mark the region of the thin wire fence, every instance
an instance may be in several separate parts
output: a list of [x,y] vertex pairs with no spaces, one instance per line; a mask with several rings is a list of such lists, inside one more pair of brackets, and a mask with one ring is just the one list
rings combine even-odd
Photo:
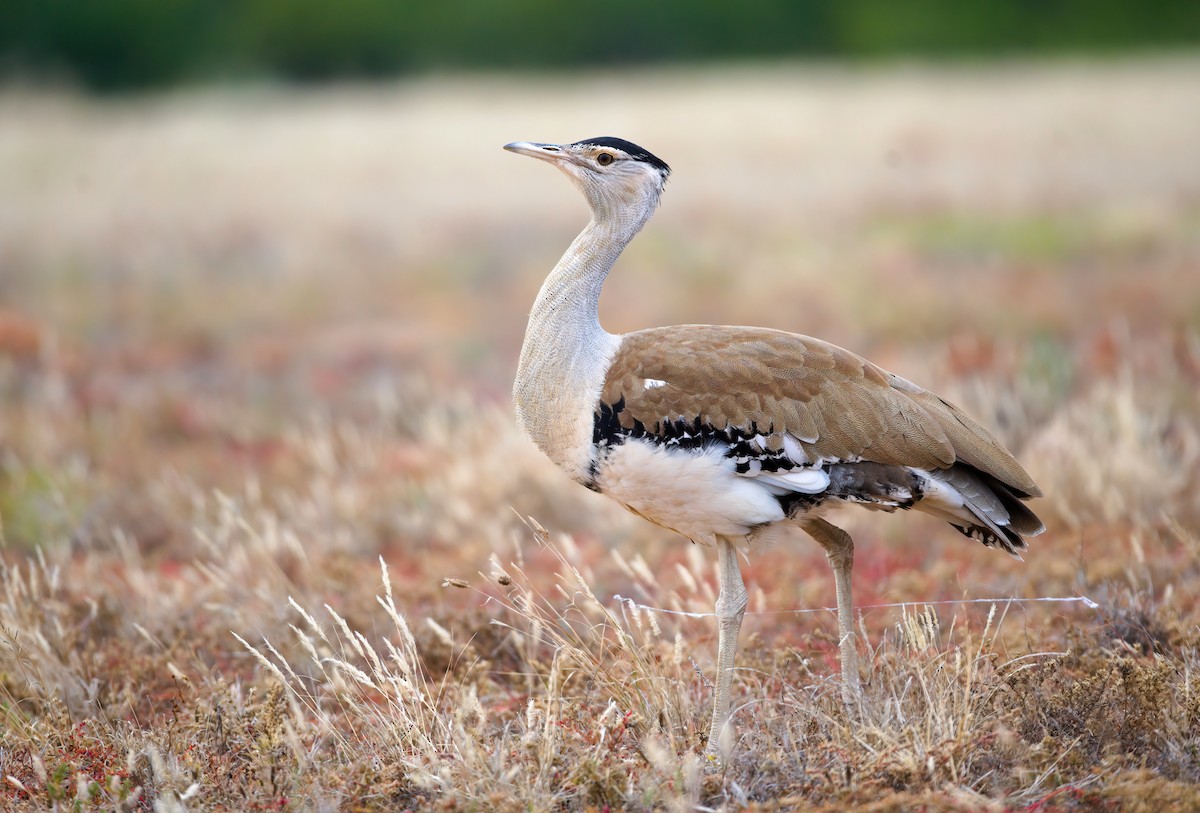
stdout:
[[[886,603],[855,606],[855,611],[871,609],[902,608],[918,608],[930,606],[976,604],[1012,605],[1042,602],[1079,603],[1090,609],[1099,610],[1101,605],[1086,596],[1054,596],[1052,597],[1018,598],[986,598]],[[692,618],[716,618],[715,612],[693,612],[655,607],[637,602],[615,593],[613,600],[639,611]],[[808,614],[823,612],[837,613],[837,607],[812,608],[780,610],[746,611],[746,615]]]

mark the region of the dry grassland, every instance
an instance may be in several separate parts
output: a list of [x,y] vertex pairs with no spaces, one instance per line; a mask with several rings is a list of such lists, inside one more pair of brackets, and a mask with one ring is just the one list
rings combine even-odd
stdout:
[[[1200,61],[852,71],[790,66],[574,77],[446,79],[305,93],[258,88],[103,102],[10,89],[0,103],[0,809],[25,810],[1129,810],[1200,809]],[[765,324],[840,342],[964,405],[1012,445],[1048,495],[1036,507],[1050,525],[1020,564],[919,517],[842,513],[859,546],[854,580],[865,640],[865,702],[851,714],[839,702],[831,579],[820,548],[801,536],[755,553],[744,572],[752,595],[734,687],[737,734],[719,771],[701,760],[716,638],[713,618],[649,612],[635,605],[710,613],[716,584],[713,557],[567,482],[514,431],[506,396],[527,309],[541,278],[587,216],[582,201],[556,173],[499,151],[511,139],[563,140],[612,133],[639,141],[675,165],[662,212],[618,265],[602,307],[610,331],[683,321]],[[1024,600],[1078,595],[1096,604]]]

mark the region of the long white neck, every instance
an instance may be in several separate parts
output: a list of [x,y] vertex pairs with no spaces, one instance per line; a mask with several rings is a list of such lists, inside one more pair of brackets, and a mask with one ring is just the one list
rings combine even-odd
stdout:
[[593,415],[612,357],[620,343],[620,337],[607,333],[600,325],[598,311],[602,286],[617,257],[653,213],[658,194],[643,207],[610,207],[593,201],[593,219],[577,237],[544,282],[533,306],[524,340],[513,393],[518,425],[552,461],[580,481],[586,481],[592,461]]

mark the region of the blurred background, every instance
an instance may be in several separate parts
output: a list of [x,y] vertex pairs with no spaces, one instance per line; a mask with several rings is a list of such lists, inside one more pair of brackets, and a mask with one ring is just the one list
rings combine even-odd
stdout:
[[1185,0],[1136,3],[1125,0],[983,0],[959,7],[929,0],[897,4],[879,0],[752,0],[733,11],[724,3],[669,0],[652,4],[615,0],[583,15],[567,4],[536,0],[464,0],[435,4],[364,0],[333,4],[312,0],[256,0],[249,2],[186,0],[64,0],[52,3],[7,4],[0,12],[0,50],[5,68],[34,78],[61,77],[95,90],[120,91],[170,86],[181,81],[283,78],[299,81],[383,77],[448,69],[569,68],[744,59],[819,57],[851,60],[898,56],[945,57],[1031,56],[1068,53],[1102,55],[1194,45],[1200,33],[1200,10]]
[[[549,586],[568,570],[603,602],[617,592],[655,606],[711,613],[714,559],[566,479],[515,431],[508,395],[528,311],[542,279],[589,216],[579,193],[548,166],[503,152],[503,143],[622,136],[673,165],[661,211],[623,255],[607,285],[600,317],[611,332],[687,321],[762,325],[814,335],[854,350],[965,407],[1013,448],[1048,496],[1033,505],[1049,526],[1022,563],[983,549],[929,518],[845,510],[837,519],[856,539],[855,595],[876,659],[942,665],[891,645],[906,611],[880,603],[944,600],[947,636],[978,633],[1007,657],[1091,651],[1057,701],[1031,702],[1024,729],[1005,712],[979,727],[972,707],[945,717],[966,741],[957,753],[899,712],[894,735],[855,768],[853,788],[947,787],[955,811],[992,786],[1004,807],[1038,806],[1055,783],[1109,781],[1116,765],[1194,781],[1200,556],[1200,2],[1096,0],[686,0],[612,0],[580,6],[544,0],[46,0],[0,3],[0,670],[2,793],[46,810],[86,766],[99,789],[160,782],[161,800],[224,809],[313,807],[359,788],[396,810],[374,767],[411,747],[407,728],[377,739],[373,699],[339,725],[355,731],[354,772],[289,726],[275,678],[229,636],[268,637],[298,664],[297,607],[332,607],[375,640],[379,557],[385,558],[455,732],[479,725],[475,755],[495,754],[494,736],[523,754],[558,651],[542,641],[543,622],[506,611],[506,568],[543,593],[552,614],[579,595]],[[778,741],[787,757],[746,769],[752,799],[851,785],[846,754],[865,754],[856,730],[838,740],[814,733],[808,687],[837,678],[833,616],[789,612],[831,606],[833,585],[820,547],[800,540],[754,552],[744,571],[751,594],[739,684],[770,683],[775,719],[795,721]],[[664,683],[689,691],[679,735],[700,742],[715,626],[710,619],[660,617]],[[1126,656],[1167,654],[1175,701],[1097,700],[1106,687],[1130,687]],[[487,777],[509,763],[440,754],[428,770],[440,787],[481,786],[458,807],[496,806]],[[585,681],[584,731],[610,714],[606,685],[642,686],[618,657],[609,683]],[[1083,595],[1101,604],[1015,604],[1000,634],[981,599]],[[596,807],[639,793],[614,749],[613,795],[587,796]],[[1027,702],[1002,680],[978,683],[984,705]],[[803,740],[836,756],[802,759],[798,778],[775,780]],[[150,746],[176,771],[170,786],[159,767],[131,769]],[[1188,809],[1188,802],[1151,803],[1132,780],[1123,792],[1143,808]],[[594,765],[575,757],[531,771],[558,792],[559,764]],[[1094,709],[1123,708],[1118,723],[1093,724]],[[545,525],[553,544],[538,545],[523,515]],[[613,660],[602,617],[596,664]],[[339,687],[315,706],[346,710]],[[554,794],[522,809],[563,806]],[[289,732],[266,737],[261,719]]]
[[[407,428],[406,467],[424,461],[420,420],[454,402],[503,413],[527,311],[542,278],[588,216],[582,199],[557,173],[499,150],[510,140],[568,141],[610,133],[638,142],[674,165],[661,213],[623,258],[604,295],[602,319],[613,332],[676,322],[752,323],[808,333],[842,344],[964,403],[1017,448],[1057,444],[1067,404],[1137,372],[1140,414],[1175,416],[1194,405],[1200,282],[1200,3],[1099,0],[928,2],[754,0],[744,4],[616,1],[582,11],[541,0],[506,2],[68,0],[0,5],[0,394],[7,414],[0,428],[11,471],[55,467],[81,450],[91,470],[152,479],[163,465],[177,465],[206,486],[287,465],[285,431],[315,418],[360,421],[386,414]],[[18,521],[40,480],[7,475],[7,537],[33,539],[34,518]],[[550,499],[541,509],[574,528],[578,514]],[[1045,448],[1032,458],[1060,475],[1062,453]],[[96,508],[91,500],[62,498],[66,518]],[[1112,510],[1102,488],[1086,511]]]

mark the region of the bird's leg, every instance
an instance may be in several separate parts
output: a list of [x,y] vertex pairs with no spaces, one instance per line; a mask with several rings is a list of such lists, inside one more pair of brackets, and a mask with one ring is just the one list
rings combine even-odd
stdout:
[[843,700],[848,705],[852,705],[858,701],[861,691],[857,662],[856,637],[854,629],[851,593],[851,575],[854,546],[851,536],[843,530],[822,519],[814,517],[804,523],[804,530],[823,547],[834,572],[838,611],[840,659],[843,682],[842,688]]
[[717,679],[711,725],[705,753],[714,756],[718,754],[721,733],[730,715],[730,696],[733,670],[741,624],[748,601],[748,597],[740,571],[736,549],[732,542],[724,538],[718,538],[719,592],[715,607],[719,628]]

